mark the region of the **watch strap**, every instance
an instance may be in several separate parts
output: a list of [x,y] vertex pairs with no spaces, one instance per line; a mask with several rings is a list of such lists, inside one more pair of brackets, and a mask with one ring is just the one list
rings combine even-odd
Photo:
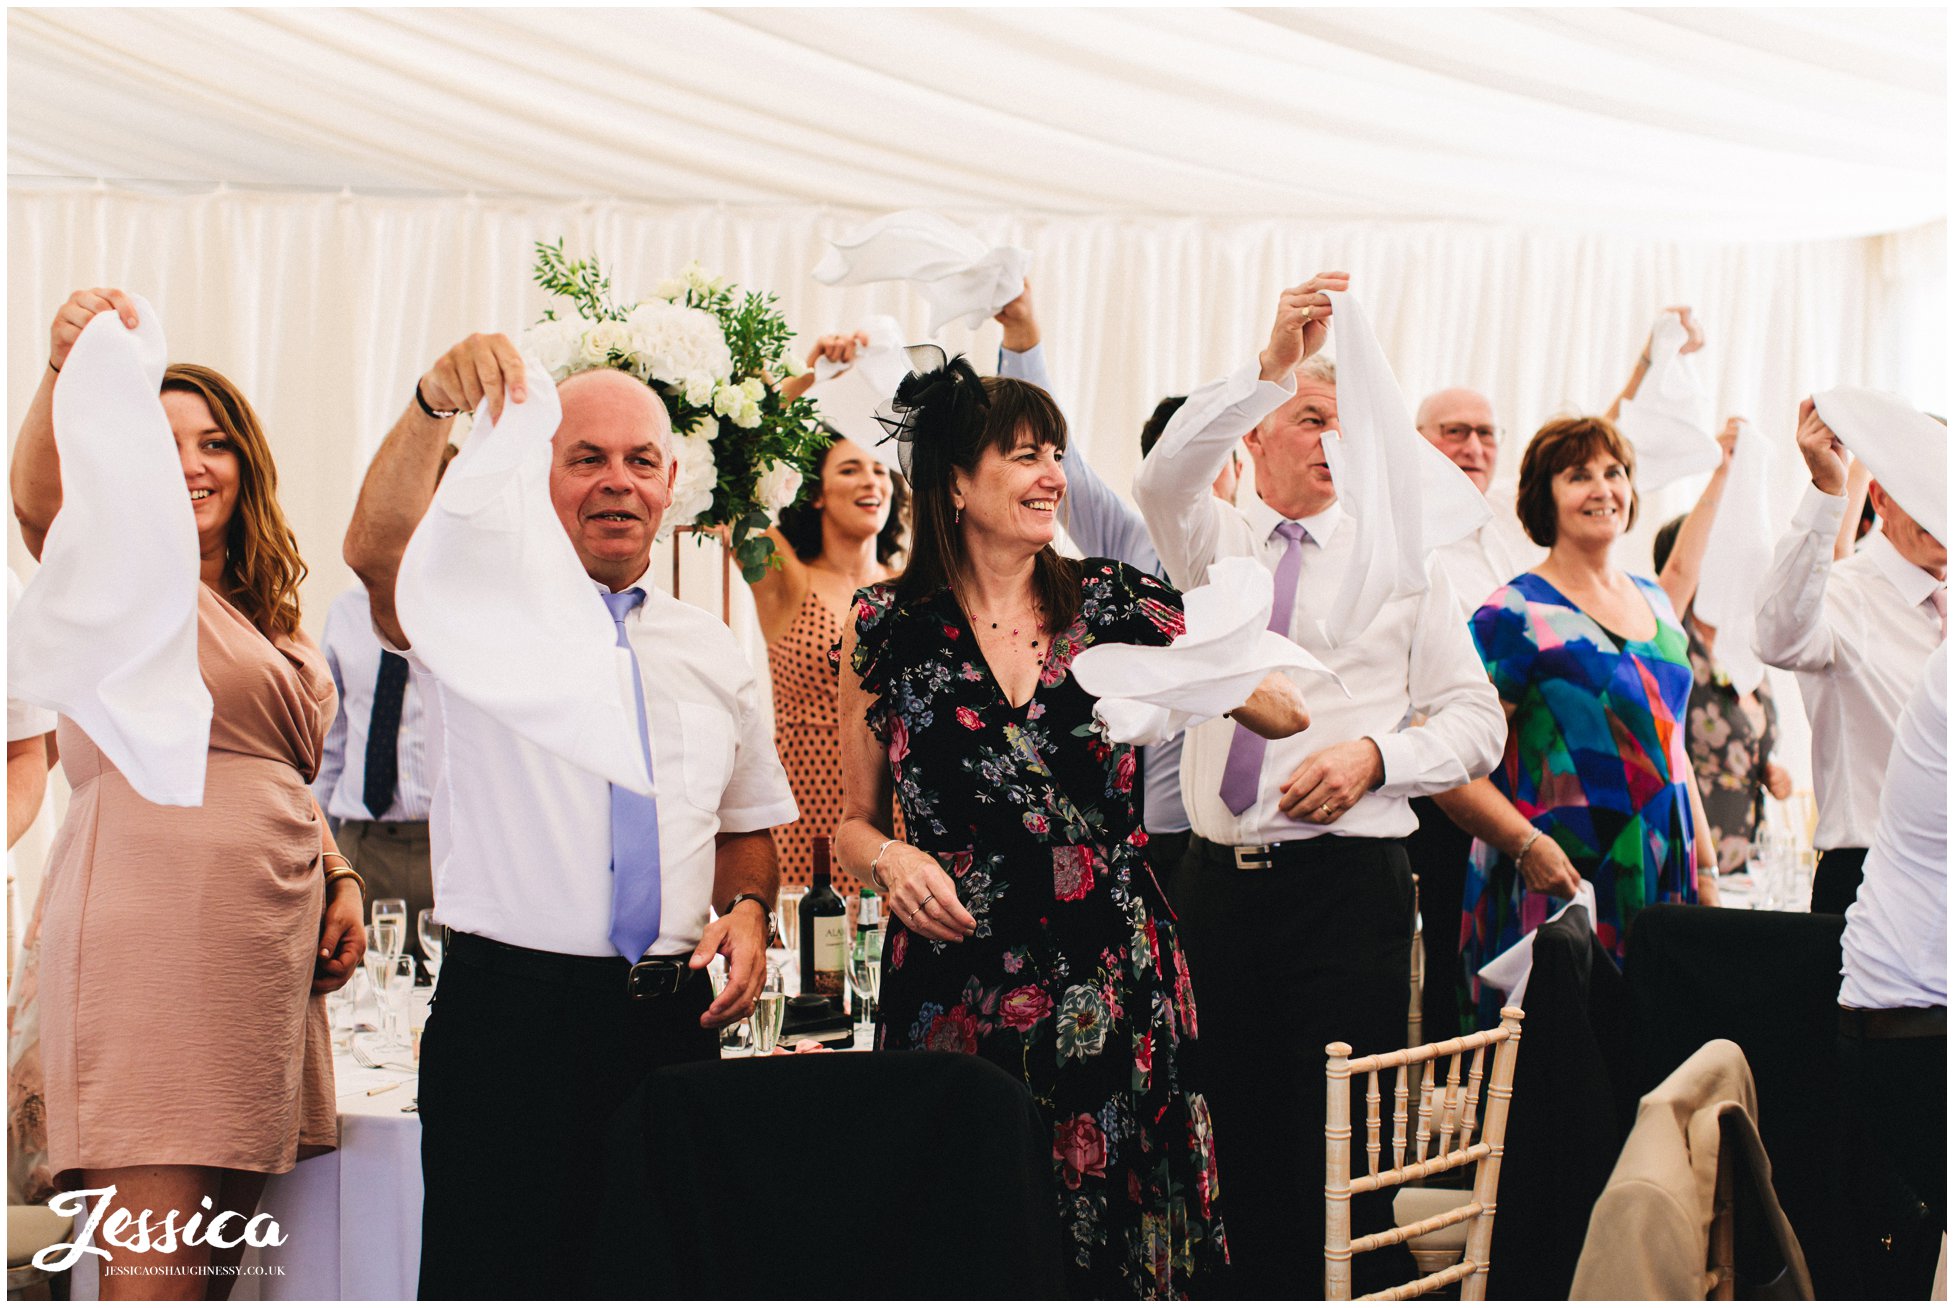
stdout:
[[774,912],[763,896],[750,892],[742,892],[733,896],[719,916],[728,916],[743,901],[753,901],[762,907],[769,943],[777,933],[777,924]]

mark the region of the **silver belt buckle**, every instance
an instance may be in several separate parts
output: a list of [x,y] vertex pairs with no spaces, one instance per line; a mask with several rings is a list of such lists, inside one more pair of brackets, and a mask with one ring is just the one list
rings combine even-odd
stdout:
[[1240,870],[1249,871],[1263,871],[1272,869],[1273,846],[1266,844],[1233,846],[1232,851],[1236,867]]

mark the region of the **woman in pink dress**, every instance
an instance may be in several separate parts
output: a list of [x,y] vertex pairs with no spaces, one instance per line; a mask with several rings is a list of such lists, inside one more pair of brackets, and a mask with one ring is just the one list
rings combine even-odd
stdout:
[[[49,860],[40,929],[39,1028],[48,1168],[57,1189],[115,1187],[114,1207],[182,1215],[254,1211],[266,1177],[337,1143],[329,1037],[321,997],[350,978],[364,952],[360,880],[347,875],[309,790],[337,698],[320,651],[299,629],[297,588],[305,569],[276,500],[275,467],[255,413],[232,384],[209,368],[174,364],[161,387],[195,516],[204,582],[198,605],[198,658],[214,704],[203,806],[167,807],[148,803],[70,719],[59,720],[59,752],[73,795]],[[11,484],[24,538],[36,558],[63,499],[51,417],[55,376],[85,324],[98,312],[119,312],[133,328],[137,312],[121,291],[92,290],[70,296],[53,323],[51,357],[16,444]],[[114,1272],[100,1283],[104,1298],[224,1297],[233,1255],[176,1242],[171,1252],[114,1250]]]

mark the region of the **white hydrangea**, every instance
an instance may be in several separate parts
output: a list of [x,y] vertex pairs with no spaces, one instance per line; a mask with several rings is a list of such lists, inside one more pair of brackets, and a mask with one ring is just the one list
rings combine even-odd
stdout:
[[717,318],[707,311],[653,299],[632,308],[623,327],[628,328],[634,365],[640,375],[663,383],[691,388],[692,379],[703,373],[716,383],[730,376],[733,362]]
[[579,362],[585,324],[575,319],[557,319],[538,322],[523,335],[522,350],[533,357],[547,370],[553,381],[562,381],[575,370]]
[[710,509],[718,474],[708,432],[717,425],[708,420],[697,424],[686,433],[674,433],[673,444],[678,465],[671,505],[661,522],[660,537],[669,536],[676,528],[693,525]]
[[756,481],[753,494],[755,501],[772,513],[776,513],[794,501],[802,484],[802,473],[778,459],[769,462]]
[[715,392],[713,398],[713,411],[741,428],[752,429],[761,423],[759,398],[765,394],[765,385],[754,378],[745,383],[721,385]]

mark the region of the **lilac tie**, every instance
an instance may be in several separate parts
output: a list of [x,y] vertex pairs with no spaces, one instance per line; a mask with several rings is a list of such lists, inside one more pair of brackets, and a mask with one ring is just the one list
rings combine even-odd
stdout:
[[[611,784],[610,789],[613,888],[610,940],[621,956],[634,961],[643,956],[660,934],[661,886],[657,800]],[[649,776],[653,772],[643,685],[638,662],[626,636],[625,621],[628,614],[644,602],[646,594],[640,587],[601,596],[617,627],[617,643],[630,654],[638,730]]]
[[[1267,749],[1267,740],[1237,723],[1226,761],[1219,795],[1232,813],[1238,816],[1254,805],[1258,790],[1261,768]],[[1299,522],[1283,521],[1275,529],[1288,543],[1275,569],[1274,596],[1268,629],[1280,635],[1288,635],[1300,574],[1301,542],[1309,537]]]

